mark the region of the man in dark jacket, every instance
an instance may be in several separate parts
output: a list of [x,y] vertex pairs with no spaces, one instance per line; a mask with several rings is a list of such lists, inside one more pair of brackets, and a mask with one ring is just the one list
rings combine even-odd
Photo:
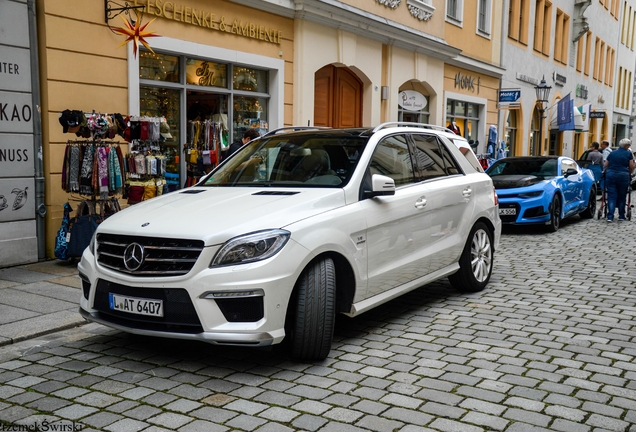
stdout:
[[229,157],[235,152],[242,148],[246,144],[252,140],[259,137],[260,135],[257,129],[253,128],[249,128],[251,129],[246,130],[242,138],[238,139],[231,143],[227,151],[222,154],[222,161]]

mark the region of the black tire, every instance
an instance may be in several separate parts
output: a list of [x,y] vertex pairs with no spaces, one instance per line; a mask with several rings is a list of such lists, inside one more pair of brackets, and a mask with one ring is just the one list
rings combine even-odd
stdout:
[[555,232],[559,229],[561,221],[561,200],[559,195],[555,195],[550,206],[550,222],[547,228],[549,232]]
[[590,219],[594,217],[596,213],[596,192],[594,186],[590,191],[590,193],[587,207],[580,214],[581,218],[588,219]]
[[287,317],[286,330],[290,345],[290,356],[295,359],[314,360],[321,360],[327,357],[330,350],[334,332],[336,288],[335,266],[331,258],[324,258],[311,264],[304,270],[296,284],[295,293],[289,306],[290,312]]
[[483,290],[487,285],[490,279],[492,273],[494,256],[493,235],[490,229],[482,222],[478,222],[473,227],[460,257],[459,261],[460,269],[455,273],[449,276],[449,280],[452,286],[456,289],[463,292],[478,292]]

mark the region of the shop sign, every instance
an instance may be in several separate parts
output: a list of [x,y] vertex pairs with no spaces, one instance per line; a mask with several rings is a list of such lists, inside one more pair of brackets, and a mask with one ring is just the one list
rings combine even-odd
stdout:
[[34,219],[35,211],[35,182],[34,177],[27,177],[25,178],[18,178],[0,179],[0,222]]
[[580,98],[587,99],[588,97],[588,90],[586,86],[581,84],[578,84],[576,88],[576,96]]
[[0,177],[13,177],[34,175],[33,140],[32,135],[6,134],[1,134],[0,139],[2,143],[0,147]]
[[498,102],[500,107],[518,106],[520,105],[521,89],[501,89],[498,93]]
[[567,80],[566,76],[553,72],[553,80],[555,81],[555,85],[560,86],[562,86],[561,87],[565,85]]
[[32,98],[31,94],[15,93],[0,91],[0,132],[33,133],[32,118],[33,114],[32,109]]
[[177,21],[201,27],[271,43],[281,44],[282,40],[282,31],[277,29],[238,19],[227,18],[226,16],[216,14],[212,11],[208,10],[199,9],[184,5],[177,2],[158,0],[135,0],[133,5],[141,5],[145,6],[144,13],[161,18]]
[[520,73],[516,73],[516,79],[530,84],[535,85],[535,86],[539,84],[539,80],[535,78]]
[[604,111],[591,111],[590,114],[590,119],[598,118],[602,118],[601,119],[606,117],[606,112]]
[[31,85],[30,54],[28,49],[4,46],[0,44],[0,90],[8,90],[22,92],[31,92]]
[[480,77],[476,78],[468,75],[462,75],[461,72],[458,72],[455,77],[455,88],[459,87],[460,89],[474,92],[476,91],[479,95],[480,87]]
[[424,109],[427,105],[427,100],[425,96],[420,93],[416,91],[411,90],[407,90],[399,93],[398,98],[398,102],[399,106],[405,110],[410,111],[420,111]]

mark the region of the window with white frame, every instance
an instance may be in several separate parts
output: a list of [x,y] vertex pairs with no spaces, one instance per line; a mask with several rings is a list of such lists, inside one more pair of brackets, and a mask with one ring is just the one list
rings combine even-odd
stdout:
[[449,20],[457,22],[461,22],[463,18],[463,0],[447,0],[446,15]]
[[477,26],[477,32],[483,35],[489,36],[491,32],[491,0],[478,0]]

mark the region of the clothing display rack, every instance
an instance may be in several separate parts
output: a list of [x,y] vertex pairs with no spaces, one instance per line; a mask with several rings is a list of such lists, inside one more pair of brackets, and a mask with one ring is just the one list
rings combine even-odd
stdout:
[[188,122],[188,141],[184,146],[183,150],[186,156],[187,176],[184,187],[188,187],[196,183],[200,177],[204,175],[217,165],[220,161],[221,152],[228,149],[226,126],[221,122],[209,120],[196,120]]

